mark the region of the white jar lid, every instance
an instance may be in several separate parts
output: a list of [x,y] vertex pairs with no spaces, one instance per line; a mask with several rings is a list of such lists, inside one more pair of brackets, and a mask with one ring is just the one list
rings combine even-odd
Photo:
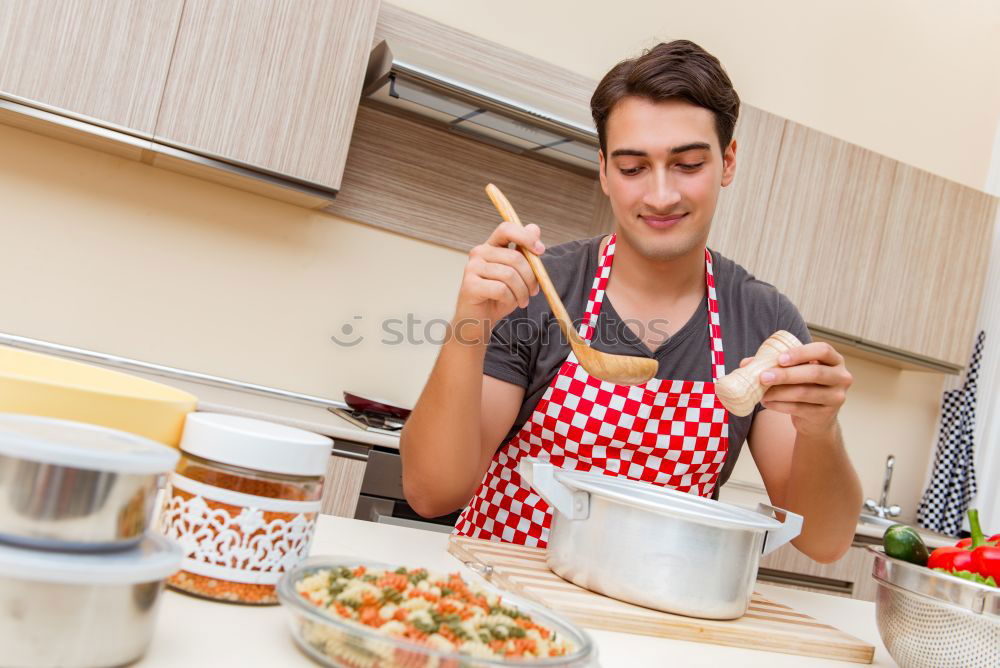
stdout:
[[0,413],[0,455],[23,460],[89,470],[123,473],[150,474],[165,473],[175,468],[179,455],[175,449],[143,437],[115,429],[62,419],[18,414]]
[[152,582],[165,579],[179,569],[184,556],[183,550],[177,542],[150,531],[135,548],[122,551],[76,553],[41,550],[11,546],[0,543],[0,576],[36,582],[87,585],[123,585]]
[[330,438],[307,431],[257,419],[217,413],[195,412],[187,415],[180,445],[182,451],[217,462],[273,473],[306,476],[320,476],[325,473],[333,444]]

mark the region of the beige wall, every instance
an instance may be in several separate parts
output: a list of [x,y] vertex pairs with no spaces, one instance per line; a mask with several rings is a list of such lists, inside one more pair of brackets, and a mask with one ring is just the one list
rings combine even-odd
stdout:
[[[413,403],[435,358],[434,345],[380,345],[379,319],[412,313],[423,321],[450,316],[464,254],[6,127],[0,126],[0,283],[0,330],[314,394],[336,397],[345,387],[403,403]],[[987,44],[984,36],[997,17],[986,10],[987,3],[846,2],[802,16],[797,2],[750,3],[758,14],[749,16],[741,3],[634,2],[609,18],[581,3],[506,3],[499,14],[496,4],[405,1],[403,6],[596,77],[612,62],[650,42],[648,35],[694,38],[723,57],[746,101],[967,184],[982,187],[997,114],[999,84],[977,96],[973,83],[1000,54],[1000,46]],[[900,371],[858,359],[848,360],[857,380],[842,414],[845,434],[868,496],[877,496],[886,453],[896,453],[898,462],[892,497],[912,517],[930,453],[943,378],[939,375]],[[350,350],[334,345],[328,337],[350,322],[366,340]],[[952,84],[946,96],[915,92],[936,79]],[[757,478],[750,459],[744,458],[736,476],[751,481]],[[936,48],[938,35],[962,35],[945,49]],[[899,111],[917,100],[909,116]],[[782,10],[765,17],[766,6]],[[932,62],[946,51],[947,62]],[[817,74],[810,85],[803,73]]]
[[799,0],[712,0],[701,2],[678,0],[631,0],[626,3],[568,0],[509,0],[503,4],[457,0],[392,0],[394,4],[598,79],[614,63],[662,40],[693,39],[721,59],[743,100],[753,105],[974,188],[984,189],[994,136],[1000,116],[1000,4],[993,0],[840,0],[836,2],[803,2]]
[[[464,263],[464,254],[290,205],[0,125],[0,200],[4,224],[0,225],[0,327],[2,331],[323,396],[338,396],[344,388],[412,403],[436,354],[432,345],[381,346],[378,320],[413,313],[423,320],[449,317]],[[329,339],[349,322],[366,340],[352,348],[338,347]]]

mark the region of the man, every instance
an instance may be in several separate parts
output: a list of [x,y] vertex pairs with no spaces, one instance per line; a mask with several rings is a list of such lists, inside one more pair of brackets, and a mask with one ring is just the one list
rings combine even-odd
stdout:
[[[719,61],[692,42],[681,40],[658,45],[638,58],[617,64],[600,82],[590,102],[600,141],[600,182],[615,215],[615,234],[561,245],[545,251],[538,226],[501,223],[486,242],[469,252],[452,325],[459,335],[446,342],[401,438],[404,489],[410,505],[424,516],[438,516],[466,506],[455,529],[462,535],[545,546],[552,512],[517,474],[516,465],[524,456],[545,456],[558,466],[624,476],[716,499],[746,439],[773,504],[803,515],[803,531],[793,544],[818,562],[836,561],[851,544],[861,503],[860,483],[845,451],[837,417],[852,379],[841,356],[826,343],[813,343],[797,309],[773,287],[705,246],[720,191],[734,180],[737,145],[732,138],[740,101]],[[588,377],[554,329],[551,313],[525,260],[511,242],[539,254],[580,333],[596,350],[651,357],[659,362],[658,374],[637,393]],[[752,415],[741,419],[725,412],[714,393],[714,380],[748,361],[765,338],[781,328],[790,331],[806,344],[781,357],[781,367],[760,377],[768,390]],[[664,411],[664,406],[709,406],[705,411]]]

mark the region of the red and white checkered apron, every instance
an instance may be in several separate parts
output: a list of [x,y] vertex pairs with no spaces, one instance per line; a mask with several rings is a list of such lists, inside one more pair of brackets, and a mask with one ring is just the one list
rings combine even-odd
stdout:
[[[502,542],[545,547],[553,514],[549,507],[521,478],[516,470],[522,457],[547,457],[555,466],[577,471],[592,471],[660,485],[707,497],[712,494],[728,449],[728,413],[714,393],[715,380],[726,374],[711,255],[706,248],[706,278],[708,294],[710,349],[713,382],[655,379],[638,386],[618,385],[592,377],[580,366],[572,350],[525,425],[495,453],[485,477],[468,507],[460,515],[455,530],[456,534]],[[602,254],[579,333],[588,342],[596,325],[612,265],[616,239],[613,235]]]

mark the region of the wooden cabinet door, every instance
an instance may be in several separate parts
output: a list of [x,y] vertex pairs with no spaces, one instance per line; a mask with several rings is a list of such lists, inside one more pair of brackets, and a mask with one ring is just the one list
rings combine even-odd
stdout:
[[861,330],[865,308],[876,280],[875,274],[883,246],[884,226],[896,163],[882,156],[789,121],[786,127],[778,158],[756,261],[756,276],[773,284],[796,304],[807,323],[844,333],[855,333]]
[[736,171],[734,180],[729,186],[721,190],[709,237],[708,246],[742,265],[752,273],[757,273],[759,264],[758,251],[763,232],[768,199],[771,190],[786,121],[781,117],[744,105],[734,135],[736,142]]
[[280,174],[334,190],[339,188],[370,50],[379,4],[377,0],[186,0],[156,132],[156,139],[197,153]]
[[997,201],[986,194],[905,165],[900,165],[891,192],[883,240],[860,331],[863,339],[962,366],[967,365],[987,268]]
[[147,137],[152,135],[166,79],[172,49],[180,19],[183,0],[52,0],[4,0],[0,5],[0,92],[87,117]]
[[356,510],[359,496],[366,468],[367,462],[336,455],[332,455],[329,459],[323,485],[323,492],[321,502],[321,513],[343,517],[353,518]]

